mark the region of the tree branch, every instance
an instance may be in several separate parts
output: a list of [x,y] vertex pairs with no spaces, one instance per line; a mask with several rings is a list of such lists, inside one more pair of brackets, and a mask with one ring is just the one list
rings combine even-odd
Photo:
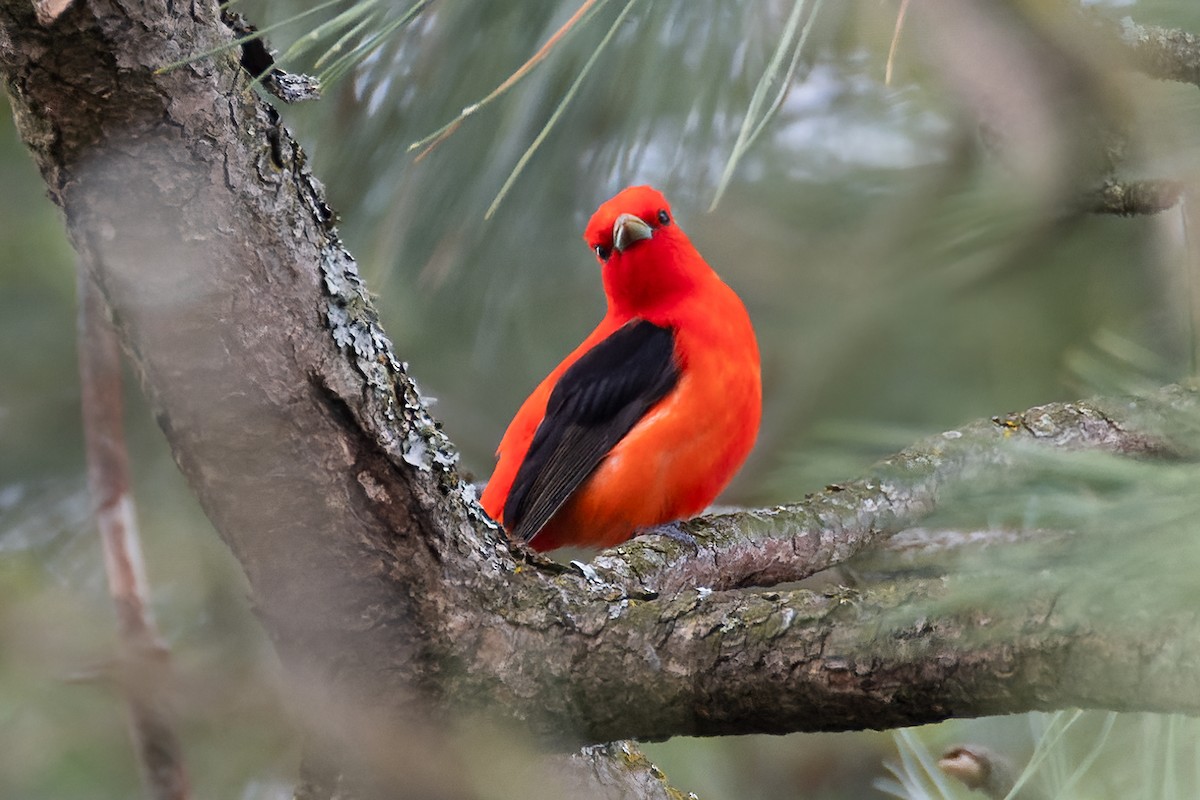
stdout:
[[1182,30],[1140,25],[1127,18],[1121,22],[1118,31],[1116,25],[1097,14],[1092,17],[1118,36],[1134,67],[1152,78],[1191,83],[1200,87],[1200,37]]
[[695,794],[686,795],[669,784],[666,777],[632,742],[624,741],[603,745],[586,746],[560,763],[560,770],[566,786],[562,796],[575,797],[585,796],[597,800],[628,800],[632,798],[643,800],[695,800]]
[[620,597],[604,585],[590,587],[595,600],[583,604],[569,581],[557,595],[541,595],[546,610],[537,614],[520,594],[519,629],[504,625],[472,634],[462,629],[460,654],[475,653],[462,672],[449,678],[449,695],[465,705],[484,704],[518,718],[562,746],[567,741],[604,741],[626,736],[651,739],[682,735],[852,730],[922,724],[944,719],[1076,706],[1120,710],[1198,710],[1200,647],[1190,644],[1199,622],[1193,609],[1151,618],[1084,620],[1058,609],[1076,607],[1089,597],[1083,588],[1055,584],[1015,597],[999,588],[986,599],[966,590],[975,586],[938,579],[900,580],[864,591],[712,592],[697,590],[649,601]]
[[1132,216],[1156,214],[1174,207],[1183,195],[1185,188],[1183,182],[1171,180],[1140,180],[1126,181],[1108,180],[1085,200],[1088,211],[1094,213],[1111,214],[1119,216]]
[[691,587],[718,589],[769,585],[800,580],[846,560],[902,530],[917,525],[934,510],[948,484],[963,485],[1011,467],[1021,444],[1036,443],[1056,448],[1087,449],[1140,456],[1177,457],[1179,448],[1163,437],[1172,415],[1191,412],[1200,406],[1195,391],[1170,386],[1152,398],[1051,404],[969,425],[928,438],[880,463],[862,480],[831,486],[796,505],[704,518],[686,526],[699,545],[696,550],[664,536],[642,537],[596,558],[590,566],[597,578],[639,595],[668,594]]

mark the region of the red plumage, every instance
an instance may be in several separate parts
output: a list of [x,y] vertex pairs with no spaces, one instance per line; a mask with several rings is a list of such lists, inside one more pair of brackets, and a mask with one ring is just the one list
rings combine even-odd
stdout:
[[715,499],[744,461],[756,439],[761,413],[760,360],[751,322],[742,302],[706,263],[677,224],[664,197],[650,186],[628,187],[598,208],[583,236],[600,261],[608,312],[593,332],[541,382],[517,412],[499,445],[497,465],[480,500],[487,512],[510,532],[541,551],[568,545],[600,547],[621,543],[639,530],[697,515]]

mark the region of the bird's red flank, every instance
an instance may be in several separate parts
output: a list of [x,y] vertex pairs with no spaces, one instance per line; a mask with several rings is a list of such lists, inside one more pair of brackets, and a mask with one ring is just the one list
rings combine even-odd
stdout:
[[536,387],[515,415],[499,445],[497,465],[482,496],[483,508],[515,538],[543,551],[565,546],[604,547],[621,543],[640,530],[697,515],[717,497],[745,460],[757,435],[761,413],[760,359],[754,332],[743,303],[704,260],[678,225],[663,195],[649,186],[629,187],[598,207],[583,236],[600,264],[608,311],[595,330]]

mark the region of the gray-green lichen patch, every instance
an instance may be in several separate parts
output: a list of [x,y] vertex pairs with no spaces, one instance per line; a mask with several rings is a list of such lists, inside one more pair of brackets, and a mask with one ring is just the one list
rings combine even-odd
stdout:
[[430,413],[415,383],[406,373],[406,365],[396,357],[392,344],[383,330],[355,261],[340,243],[335,230],[330,228],[321,259],[321,270],[327,295],[326,320],[334,343],[353,356],[353,362],[365,380],[365,426],[369,428],[385,451],[394,459],[434,476],[443,492],[459,494],[465,508],[473,509],[474,488],[462,484],[457,471],[458,453]]
[[396,357],[392,344],[383,329],[355,261],[339,242],[335,230],[330,228],[321,261],[324,285],[327,292],[326,320],[335,344],[352,354],[355,365],[365,380],[365,418],[363,422],[395,463],[403,463],[432,476],[441,492],[457,501],[454,505],[478,525],[497,528],[478,504],[476,487],[461,480],[458,470],[458,453],[429,411],[416,383],[407,373],[407,365]]
[[474,489],[463,483],[457,471],[458,453],[430,413],[414,381],[407,375],[406,366],[396,357],[393,346],[383,329],[355,261],[342,244],[336,228],[336,216],[325,201],[323,188],[310,171],[301,154],[293,160],[292,170],[300,196],[321,226],[320,265],[323,284],[328,298],[325,309],[326,322],[335,345],[352,356],[353,363],[364,378],[363,402],[349,404],[360,423],[396,465],[407,465],[432,476],[443,494],[458,498],[460,507],[478,521],[487,521],[474,498]]

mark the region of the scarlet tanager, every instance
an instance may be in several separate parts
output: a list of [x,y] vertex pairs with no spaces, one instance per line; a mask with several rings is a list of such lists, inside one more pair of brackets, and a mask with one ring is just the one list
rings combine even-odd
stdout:
[[750,319],[740,299],[712,270],[676,223],[664,196],[649,186],[629,187],[598,207],[583,236],[600,263],[608,310],[596,329],[538,385],[516,414],[498,446],[498,463],[481,497],[482,507],[516,539],[543,551],[565,546],[604,547],[623,542],[640,530],[695,516],[711,503],[743,463],[756,438],[761,414],[760,356]]

